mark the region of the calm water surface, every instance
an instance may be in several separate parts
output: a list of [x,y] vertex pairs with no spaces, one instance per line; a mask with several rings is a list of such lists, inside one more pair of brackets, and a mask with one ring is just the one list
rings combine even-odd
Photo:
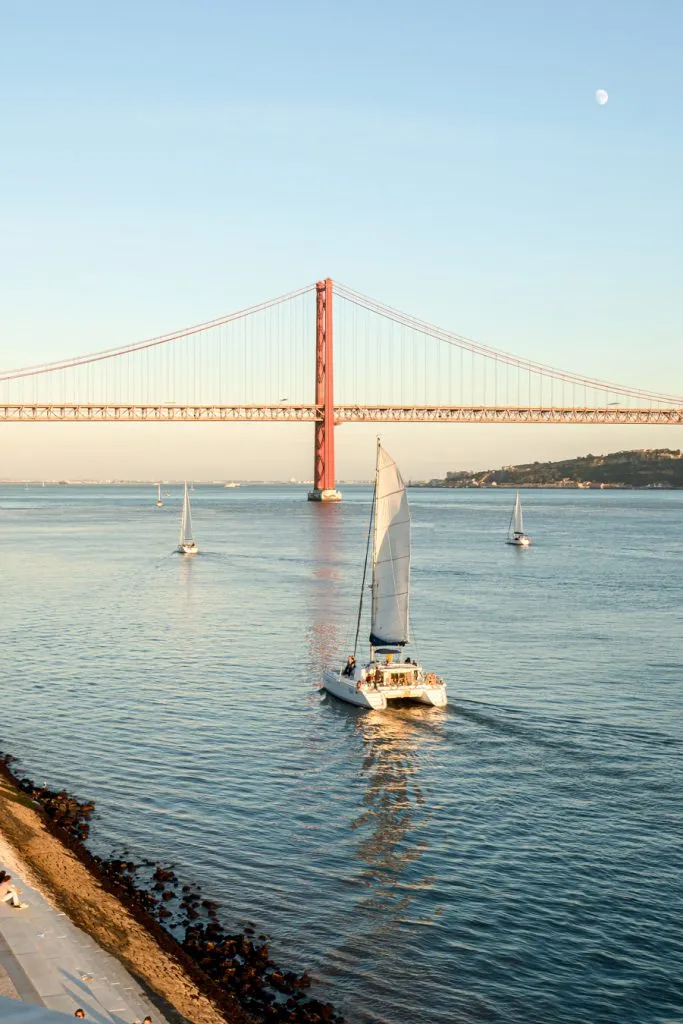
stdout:
[[361,713],[318,692],[323,664],[346,655],[353,636],[369,507],[369,488],[349,488],[339,507],[311,506],[300,488],[196,488],[193,505],[199,557],[173,556],[182,499],[178,486],[158,511],[152,487],[0,488],[3,741],[33,777],[95,799],[99,810],[94,843],[105,852],[122,842],[136,855],[167,859],[223,902],[229,924],[253,923],[272,934],[275,955],[292,967],[313,969],[319,994],[336,1002],[351,1021],[422,1022],[670,1022],[683,1020],[683,814],[683,494],[658,492],[530,492],[524,495],[526,525],[536,544],[526,552],[504,546],[512,493],[410,491],[414,520],[413,621],[418,657],[449,681],[450,707]]

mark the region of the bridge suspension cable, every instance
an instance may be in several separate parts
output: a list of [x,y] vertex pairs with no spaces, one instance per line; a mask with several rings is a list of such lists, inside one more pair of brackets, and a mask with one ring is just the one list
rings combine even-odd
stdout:
[[335,294],[356,307],[377,315],[385,320],[417,334],[446,344],[494,363],[512,367],[519,373],[525,373],[595,392],[667,405],[683,405],[683,396],[672,396],[641,388],[615,384],[569,371],[564,371],[496,349],[408,314],[371,298],[345,285],[335,282]]
[[39,375],[45,373],[67,369],[131,354],[159,346],[226,325],[281,305],[313,291],[314,285],[312,284],[258,304],[218,318],[120,347],[95,352],[87,355],[6,371],[0,372],[0,382],[15,380],[23,377]]
[[218,318],[130,344],[77,357],[0,373],[0,405],[33,407],[82,407],[82,416],[90,418],[108,416],[107,409],[131,407],[130,416],[145,418],[145,414],[133,413],[132,407],[172,406],[176,408],[276,406],[289,402],[298,407],[312,403],[314,396],[315,335],[315,290],[312,285]]

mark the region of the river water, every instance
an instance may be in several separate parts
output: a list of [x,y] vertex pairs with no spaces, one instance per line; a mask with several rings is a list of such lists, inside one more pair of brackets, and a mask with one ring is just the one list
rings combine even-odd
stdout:
[[348,487],[341,506],[311,505],[299,487],[197,487],[193,495],[195,535],[202,552],[196,558],[175,556],[182,495],[177,485],[159,510],[152,487],[0,487],[3,748],[16,754],[32,777],[97,801],[93,845],[104,852],[121,843],[135,855],[164,859],[222,903],[228,924],[251,922],[272,935],[274,956],[288,966],[313,970],[318,996],[332,1000],[352,1021],[421,1022],[670,1022],[683,1020],[683,492],[535,491],[523,493],[529,551],[504,546],[512,492],[410,490],[414,525],[412,615],[419,659],[448,680],[449,708],[361,712],[319,693],[322,665],[346,656],[353,638],[369,510],[370,488]]

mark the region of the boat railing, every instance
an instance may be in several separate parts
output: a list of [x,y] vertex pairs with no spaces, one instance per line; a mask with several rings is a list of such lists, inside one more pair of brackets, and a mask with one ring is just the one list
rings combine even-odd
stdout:
[[357,690],[366,689],[376,690],[425,685],[430,686],[444,686],[444,680],[433,673],[424,673],[420,666],[393,666],[379,665],[374,668],[362,668],[351,676],[345,672],[343,667],[339,670],[338,677],[340,681],[355,682]]
[[420,685],[423,681],[423,674],[419,668],[409,669],[403,671],[389,670],[383,667],[373,672],[369,672],[364,680],[362,680],[362,684],[375,689]]

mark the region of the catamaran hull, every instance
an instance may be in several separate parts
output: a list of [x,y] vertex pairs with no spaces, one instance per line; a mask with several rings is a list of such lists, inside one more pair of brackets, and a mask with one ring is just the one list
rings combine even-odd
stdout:
[[412,700],[429,706],[442,707],[447,706],[447,694],[444,686],[433,687],[424,685],[410,686],[384,687],[380,690],[366,689],[359,690],[355,681],[331,671],[325,671],[323,675],[323,688],[334,696],[351,704],[368,709],[386,710],[391,701],[401,699]]
[[506,543],[513,546],[524,547],[529,547],[531,542],[529,537],[523,537],[525,538],[513,539],[507,539]]
[[177,553],[188,554],[198,554],[198,548],[195,543],[191,545],[180,545],[177,549]]
[[360,707],[382,710],[386,708],[386,701],[382,694],[370,692],[366,693],[357,689],[356,682],[346,677],[340,677],[338,673],[325,671],[323,675],[323,686],[329,693],[342,700]]

